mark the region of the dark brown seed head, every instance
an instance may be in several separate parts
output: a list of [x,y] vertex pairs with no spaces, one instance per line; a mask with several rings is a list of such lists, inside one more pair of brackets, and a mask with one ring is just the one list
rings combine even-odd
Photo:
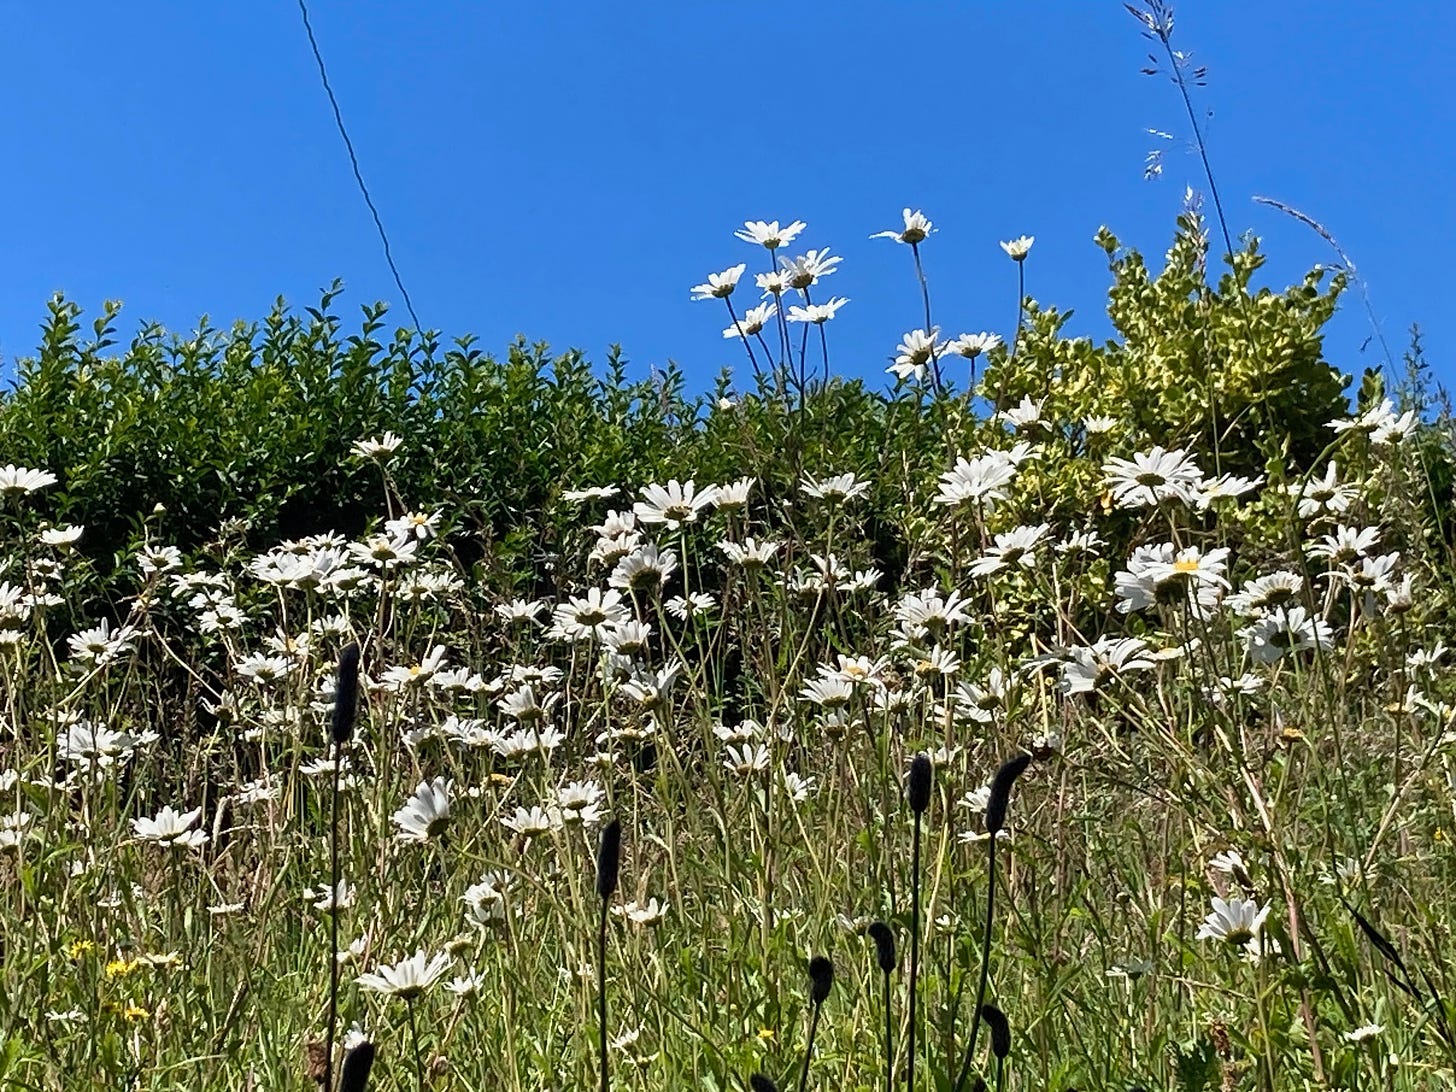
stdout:
[[982,1005],[980,1012],[981,1018],[986,1024],[991,1034],[992,1051],[997,1059],[1003,1059],[1009,1054],[1011,1042],[1008,1022],[1004,1013],[995,1005],[988,1003]]
[[596,890],[599,897],[608,900],[616,891],[618,884],[620,861],[621,837],[621,822],[614,818],[603,828],[597,862]]
[[1031,761],[1031,754],[1023,753],[1004,763],[994,775],[985,816],[985,831],[993,836],[1004,827],[1010,793],[1016,780],[1025,770]]
[[930,801],[932,777],[932,765],[927,755],[920,753],[913,758],[908,775],[907,796],[911,810],[917,816],[923,814],[928,808]]
[[308,1078],[322,1088],[325,1083],[328,1070],[328,1057],[326,1045],[321,1041],[311,1041],[306,1044],[305,1052]]
[[868,933],[875,945],[878,965],[882,972],[888,974],[895,970],[897,963],[896,945],[893,933],[889,926],[883,921],[876,921],[868,927]]
[[338,1088],[339,1092],[364,1092],[377,1049],[373,1043],[366,1040],[353,1047],[344,1057]]
[[345,647],[339,658],[332,719],[332,739],[336,745],[341,746],[350,740],[354,731],[357,715],[359,688],[358,682],[361,650],[358,643],[354,642]]
[[832,962],[828,957],[816,956],[809,961],[809,974],[811,982],[811,1000],[814,1005],[820,1005],[827,999],[833,983],[834,971]]

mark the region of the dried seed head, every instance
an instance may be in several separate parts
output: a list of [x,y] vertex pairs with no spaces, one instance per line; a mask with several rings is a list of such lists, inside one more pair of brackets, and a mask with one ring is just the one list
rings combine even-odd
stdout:
[[328,1059],[326,1043],[315,1040],[307,1043],[305,1049],[307,1073],[309,1079],[322,1088],[325,1083],[328,1071]]
[[343,649],[339,660],[332,718],[332,740],[340,747],[351,739],[356,724],[359,690],[360,645],[353,641]]
[[1232,1057],[1233,1053],[1228,1027],[1222,1021],[1215,1019],[1210,1024],[1210,1038],[1215,1051],[1219,1058],[1226,1061]]
[[810,994],[812,1003],[817,1006],[822,1004],[828,997],[833,983],[834,973],[833,963],[828,957],[816,956],[809,961],[809,975],[811,982],[811,989]]
[[1010,794],[1015,782],[1031,762],[1031,754],[1023,753],[1005,762],[997,771],[991,786],[990,795],[985,814],[985,831],[993,836],[1003,828]]
[[897,963],[896,945],[893,933],[889,926],[883,921],[876,921],[869,926],[867,931],[876,946],[877,962],[882,972],[888,974],[895,970]]
[[769,1078],[761,1074],[755,1074],[751,1076],[749,1081],[752,1092],[779,1092],[777,1085]]
[[1011,1043],[1009,1025],[1005,1014],[995,1005],[987,1003],[981,1006],[980,1013],[981,1018],[987,1025],[991,1035],[992,1052],[998,1060],[1003,1059],[1009,1054]]
[[619,876],[621,841],[621,822],[614,818],[602,830],[597,861],[597,871],[596,888],[598,896],[603,899],[609,899],[616,892]]
[[932,775],[932,765],[928,756],[920,752],[913,758],[908,775],[907,794],[910,807],[913,813],[918,816],[926,811],[930,802]]
[[366,1039],[354,1046],[344,1057],[338,1088],[338,1092],[364,1092],[376,1053],[376,1046]]

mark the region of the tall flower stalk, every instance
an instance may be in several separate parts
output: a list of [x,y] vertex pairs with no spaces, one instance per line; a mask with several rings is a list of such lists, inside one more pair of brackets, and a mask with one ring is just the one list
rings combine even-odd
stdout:
[[911,903],[912,915],[909,978],[910,1019],[908,1032],[907,1085],[909,1092],[914,1092],[915,1082],[916,1041],[918,1015],[917,981],[920,940],[921,832],[922,818],[929,805],[932,785],[932,765],[928,756],[921,752],[912,760],[907,781],[907,797],[913,816],[912,855],[912,886]]
[[985,815],[985,829],[988,847],[988,875],[981,969],[973,1013],[973,1022],[969,1040],[958,1077],[953,1087],[954,1092],[960,1092],[967,1078],[974,1056],[980,1026],[985,1020],[985,997],[988,985],[990,952],[993,932],[996,880],[996,848],[999,832],[1003,829],[1011,791],[1016,781],[1030,764],[1032,755],[1023,753],[1003,763],[993,779]]
[[[330,952],[329,956],[330,978],[326,1037],[325,1088],[333,1089],[334,1046],[337,1028],[339,964],[338,956],[340,868],[339,863],[339,785],[344,746],[352,739],[357,719],[359,688],[360,645],[352,641],[341,653],[338,666],[331,725],[331,742],[333,753],[330,795]],[[368,1068],[365,1064],[364,1069],[366,1079]],[[372,1065],[372,1052],[368,1061]]]
[[609,1076],[606,985],[606,940],[610,901],[617,889],[620,869],[621,823],[615,817],[602,830],[597,861],[596,892],[600,901],[600,914],[598,928],[598,965],[597,972],[599,1039],[599,1067],[601,1092],[609,1092]]

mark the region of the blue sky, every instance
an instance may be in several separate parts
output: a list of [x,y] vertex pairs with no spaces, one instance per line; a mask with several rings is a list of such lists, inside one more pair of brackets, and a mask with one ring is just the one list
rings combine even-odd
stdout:
[[[723,364],[747,371],[718,304],[689,302],[689,289],[712,271],[763,256],[731,235],[745,218],[809,221],[795,249],[827,246],[846,260],[824,287],[852,300],[828,329],[835,370],[880,381],[901,334],[921,323],[908,250],[868,235],[898,225],[901,206],[923,208],[941,230],[923,248],[938,322],[947,330],[1009,331],[1015,320],[1015,275],[997,240],[1034,233],[1027,292],[1076,313],[1071,330],[1105,337],[1106,261],[1091,239],[1102,223],[1159,262],[1187,184],[1204,185],[1173,86],[1138,74],[1148,44],[1116,0],[998,3],[710,4],[312,0],[312,20],[364,169],[422,323],[500,351],[518,333],[600,359],[619,341],[638,376],[672,358],[703,389]],[[42,5],[0,0],[0,61],[10,101],[0,115],[0,372],[33,348],[47,297],[59,289],[92,312],[108,297],[124,300],[123,333],[152,318],[186,331],[206,312],[215,324],[261,317],[278,294],[302,308],[335,276],[345,279],[351,322],[361,301],[399,300],[321,89],[294,1],[68,3],[63,17]],[[1437,377],[1456,386],[1456,335],[1437,258],[1456,249],[1456,217],[1450,201],[1456,97],[1447,86],[1456,4],[1192,1],[1177,6],[1176,42],[1210,70],[1198,97],[1231,229],[1264,237],[1269,281],[1281,285],[1336,257],[1314,233],[1250,199],[1262,193],[1298,206],[1327,225],[1359,265],[1390,346],[1399,354],[1419,321]],[[1329,328],[1327,358],[1349,373],[1381,360],[1354,292]],[[1165,148],[1163,178],[1143,180],[1144,155]]]

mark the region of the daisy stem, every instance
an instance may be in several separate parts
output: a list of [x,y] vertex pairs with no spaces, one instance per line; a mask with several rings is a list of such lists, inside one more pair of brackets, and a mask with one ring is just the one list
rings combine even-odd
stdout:
[[944,392],[938,362],[934,348],[934,333],[931,321],[931,310],[927,279],[924,273],[917,243],[910,243],[917,277],[921,289],[924,308],[924,328],[927,336],[931,338],[932,344],[930,355],[932,381],[938,397]]
[[607,1026],[606,979],[606,942],[608,919],[608,898],[601,898],[598,937],[598,983],[599,1063],[601,1092],[608,1092],[609,1086]]
[[1025,260],[1016,261],[1018,277],[1017,304],[1017,316],[1011,351],[1010,355],[1014,358],[1018,352],[1020,336],[1024,319],[1025,293]]
[[731,297],[725,296],[724,300],[735,328],[738,332],[739,338],[747,351],[756,379],[761,379],[762,373],[751,344],[731,302]]
[[332,902],[330,917],[330,943],[329,960],[330,972],[325,1061],[325,1089],[333,1089],[334,1048],[337,1025],[338,997],[338,942],[340,902],[338,895],[339,879],[338,832],[338,806],[341,754],[339,746],[335,744],[330,797],[330,898]]
[[420,1052],[416,1018],[414,998],[406,998],[407,1010],[411,1033],[412,1045],[418,1088],[423,1092],[425,1087],[422,1062]]
[[916,812],[912,840],[912,890],[911,897],[912,907],[911,950],[909,972],[910,1017],[907,1042],[907,1092],[914,1092],[915,1082],[916,1040],[918,1001],[916,989],[918,971],[920,928],[920,865],[921,843],[921,815]]
[[972,1009],[973,1023],[969,1041],[959,1074],[953,1088],[953,1092],[960,1092],[964,1085],[973,1059],[981,1020],[980,1015],[988,984],[990,949],[994,910],[994,898],[996,874],[996,850],[997,834],[993,833],[988,840],[989,852],[987,897],[982,962],[976,1000]]
[[799,1092],[803,1092],[807,1085],[807,1081],[814,1043],[822,1005],[816,1003],[813,1007],[809,1032],[799,1085]]

